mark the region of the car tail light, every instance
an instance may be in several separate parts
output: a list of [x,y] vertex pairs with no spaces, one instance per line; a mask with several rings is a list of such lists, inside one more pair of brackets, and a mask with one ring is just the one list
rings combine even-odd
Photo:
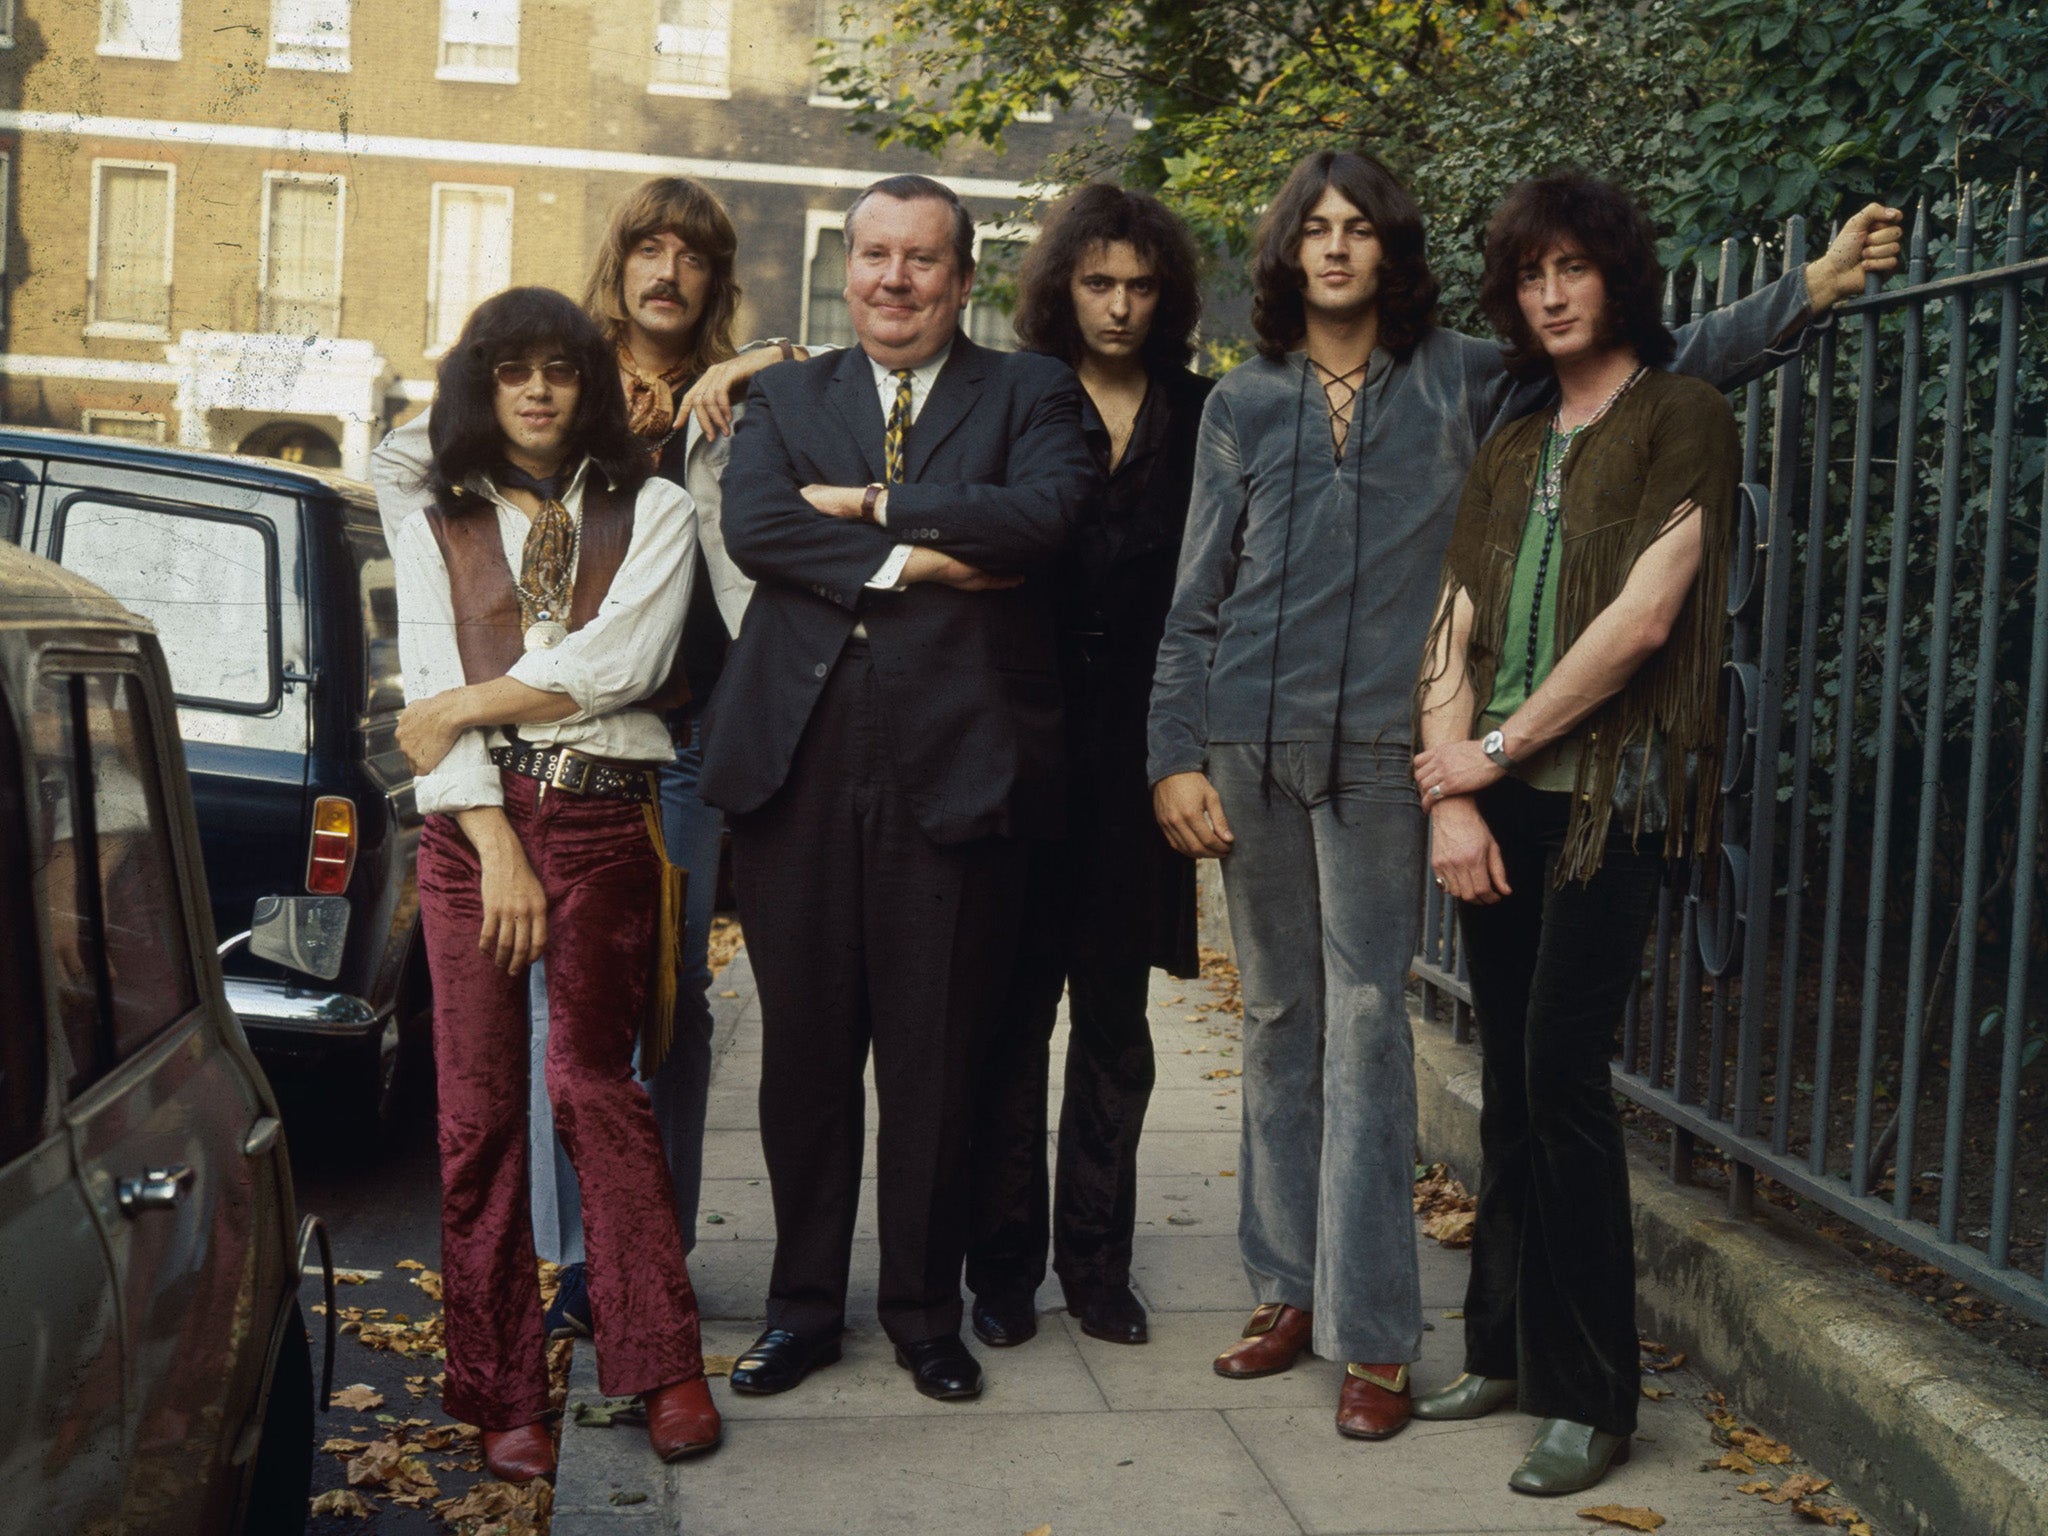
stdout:
[[345,894],[351,876],[356,850],[356,814],[352,800],[337,796],[321,796],[315,802],[305,886],[312,894],[331,895]]

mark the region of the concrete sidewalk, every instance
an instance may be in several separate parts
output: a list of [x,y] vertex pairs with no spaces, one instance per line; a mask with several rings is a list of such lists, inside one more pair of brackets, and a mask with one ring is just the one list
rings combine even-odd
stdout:
[[[1592,1494],[1542,1502],[1511,1494],[1505,1480],[1533,1435],[1534,1421],[1509,1412],[1469,1425],[1420,1425],[1382,1445],[1344,1441],[1331,1426],[1342,1364],[1310,1359],[1278,1378],[1232,1383],[1212,1373],[1211,1357],[1239,1333],[1251,1301],[1236,1249],[1239,1079],[1238,1025],[1205,982],[1180,983],[1155,972],[1152,1017],[1160,1070],[1142,1149],[1135,1282],[1151,1312],[1152,1343],[1133,1349],[1087,1339],[1063,1313],[1045,1312],[1037,1339],[1013,1351],[986,1350],[968,1335],[987,1372],[987,1390],[972,1404],[938,1404],[916,1395],[872,1316],[876,1254],[871,1177],[856,1238],[846,1358],[781,1397],[741,1398],[713,1383],[726,1423],[725,1445],[706,1459],[666,1469],[653,1460],[640,1428],[564,1425],[554,1535],[691,1536],[1018,1536],[1049,1525],[1054,1536],[1288,1536],[1292,1533],[1544,1533],[1604,1529],[1576,1512],[1593,1504],[1648,1508],[1665,1517],[1665,1532],[1743,1533],[1817,1528],[1737,1487],[1751,1477],[1711,1468],[1724,1452],[1710,1437],[1705,1386],[1682,1370],[1654,1378],[1671,1396],[1645,1403],[1634,1459]],[[738,1355],[758,1334],[772,1251],[772,1217],[753,1111],[761,1042],[751,974],[744,951],[714,986],[719,1016],[699,1236],[691,1267],[702,1307],[706,1355]],[[1466,1255],[1422,1242],[1426,1336],[1417,1386],[1436,1387],[1458,1371]],[[577,1348],[570,1402],[599,1400],[589,1346]],[[1781,1483],[1798,1463],[1753,1473]],[[1064,1030],[1055,1039],[1054,1081],[1060,1077]],[[1057,1303],[1057,1283],[1049,1280],[1040,1303]]]

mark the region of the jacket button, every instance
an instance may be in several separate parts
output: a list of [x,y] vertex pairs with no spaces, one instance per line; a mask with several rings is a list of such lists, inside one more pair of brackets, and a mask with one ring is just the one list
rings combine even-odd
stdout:
[[819,679],[824,679],[827,675],[829,669],[827,664],[821,662],[815,665],[814,670],[814,676]]

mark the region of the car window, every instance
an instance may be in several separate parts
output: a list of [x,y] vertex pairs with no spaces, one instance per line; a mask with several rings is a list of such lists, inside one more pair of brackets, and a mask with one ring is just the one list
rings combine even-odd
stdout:
[[77,497],[65,504],[53,546],[59,562],[99,585],[156,626],[180,702],[260,712],[272,707],[277,699],[275,551],[270,528],[259,519]]
[[39,855],[51,936],[69,1090],[74,1096],[198,1006],[179,895],[177,872],[148,713],[138,678],[125,672],[52,673],[40,680],[36,708],[36,778],[39,790]]
[[[41,968],[34,926],[33,881],[0,878],[0,1165],[5,1163],[40,1140],[46,1075],[45,1017],[40,985]],[[0,869],[19,870],[30,867],[20,743],[11,712],[0,698]]]
[[350,523],[347,528],[347,539],[360,593],[365,651],[365,712],[376,713],[401,710],[405,705],[399,664],[398,620],[394,565],[380,527]]
[[0,484],[0,539],[12,543],[20,543],[23,535],[24,513],[24,497],[19,487],[12,484]]

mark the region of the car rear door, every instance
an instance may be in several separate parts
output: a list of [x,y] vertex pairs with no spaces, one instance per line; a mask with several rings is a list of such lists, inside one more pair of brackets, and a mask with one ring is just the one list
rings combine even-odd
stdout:
[[277,1131],[241,1059],[227,1049],[206,1004],[195,953],[208,929],[186,910],[204,893],[165,791],[164,765],[178,745],[141,659],[59,651],[43,657],[37,706],[57,723],[48,742],[38,742],[38,774],[51,827],[68,832],[75,853],[46,884],[52,931],[63,936],[58,990],[61,1027],[53,1041],[74,1158],[111,1262],[125,1345],[125,1475],[119,1526],[128,1536],[213,1536],[227,1527],[237,1482],[232,1464],[269,1341],[260,1324],[280,1279],[267,1155]]
[[96,583],[156,626],[170,670],[217,930],[227,936],[247,929],[256,898],[303,888],[308,835],[307,768],[310,729],[306,575],[298,499],[279,492],[147,470],[56,460],[48,465],[41,520],[45,554]]
[[35,783],[18,724],[25,693],[0,672],[0,869],[16,873],[0,881],[0,1384],[0,1488],[0,1533],[11,1536],[83,1530],[97,1523],[111,1528],[118,1510],[124,1439],[121,1329],[110,1257],[76,1174],[50,1066],[47,982],[51,969],[34,921],[42,882],[54,869],[48,838],[31,843],[29,786]]

